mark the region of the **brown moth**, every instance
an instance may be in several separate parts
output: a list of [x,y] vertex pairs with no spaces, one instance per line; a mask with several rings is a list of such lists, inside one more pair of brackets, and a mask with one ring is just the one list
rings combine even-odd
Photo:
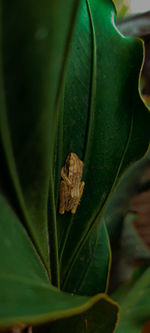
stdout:
[[82,178],[83,168],[84,164],[83,163],[78,157],[75,153],[71,152],[67,157],[65,164],[62,168],[61,171],[61,177],[62,179],[60,183],[59,205],[59,213],[64,215],[65,211],[71,211],[72,214],[75,214],[81,198],[83,193],[83,191],[85,184],[81,179]]

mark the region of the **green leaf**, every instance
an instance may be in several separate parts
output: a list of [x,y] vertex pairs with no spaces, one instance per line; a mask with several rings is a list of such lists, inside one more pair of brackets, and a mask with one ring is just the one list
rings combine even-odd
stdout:
[[146,270],[142,266],[142,269],[133,276],[133,280],[127,285],[121,288],[113,295],[113,299],[119,302],[121,306],[120,317],[119,324],[115,332],[118,333],[137,333],[141,332],[141,330],[146,321],[148,321],[150,317],[150,301],[149,303],[150,295],[150,270],[149,266]]
[[[137,39],[127,38],[120,34],[115,25],[115,11],[111,1],[83,0],[78,14],[67,71],[64,94],[64,106],[63,113],[60,118],[57,142],[61,142],[61,146],[57,146],[57,158],[56,163],[59,167],[55,175],[56,207],[58,212],[58,191],[60,179],[60,169],[64,165],[67,155],[71,152],[75,152],[84,163],[83,179],[85,183],[85,188],[81,202],[74,217],[69,213],[65,213],[63,217],[57,214],[57,222],[59,245],[59,253],[61,265],[61,281],[67,289],[67,281],[71,280],[73,273],[79,262],[83,248],[103,216],[119,177],[129,165],[142,156],[148,147],[149,140],[150,114],[139,97],[138,86],[139,72],[142,64],[143,52],[142,42]],[[95,289],[95,284],[93,280],[93,292]],[[78,278],[80,274],[79,269]]]
[[10,181],[7,191],[7,196],[9,196],[35,244],[42,259],[49,270],[49,252],[47,218],[47,211],[49,184],[52,171],[52,166],[56,127],[58,114],[57,107],[69,45],[75,18],[79,2],[78,0],[57,1],[41,0],[37,2],[34,0],[8,2],[0,0],[0,13],[1,17],[0,30],[0,89],[1,107],[0,118],[1,128],[0,132],[1,138],[1,143],[3,151],[1,155],[3,162],[5,158],[2,177],[4,184],[5,192],[8,176]]
[[35,329],[35,331],[33,328],[33,333],[39,333],[43,331],[46,333],[52,332],[51,333],[67,332],[78,333],[78,332],[85,333],[83,332],[90,333],[92,332],[97,333],[102,332],[113,333],[117,323],[118,319],[118,315],[115,306],[112,302],[108,302],[109,298],[105,296],[102,296],[101,299],[98,304],[96,304],[89,310],[79,315],[72,318],[71,318],[60,320],[49,325],[48,324],[46,328],[41,326],[41,327]]
[[[118,308],[117,304],[115,303],[104,294],[100,294],[92,298],[84,296],[78,296],[62,292],[51,285],[46,271],[27,233],[14,213],[4,197],[0,196],[0,210],[1,214],[0,233],[0,318],[0,329],[11,327],[12,325],[35,324],[72,316],[78,314],[82,317],[81,313],[100,311],[101,308],[106,307],[106,312],[112,310],[112,317],[111,315],[112,326],[115,325]],[[104,320],[100,315],[97,319],[100,326]]]
[[[108,235],[104,220],[103,220],[101,224],[95,227],[90,234],[80,253],[80,257],[72,269],[72,273],[69,278],[65,277],[65,285],[62,284],[62,289],[77,294],[84,295],[88,294],[89,295],[93,295],[100,292],[102,293],[106,291],[107,287],[108,280],[111,261],[110,250]],[[66,267],[62,267],[61,272],[63,275],[63,270]]]

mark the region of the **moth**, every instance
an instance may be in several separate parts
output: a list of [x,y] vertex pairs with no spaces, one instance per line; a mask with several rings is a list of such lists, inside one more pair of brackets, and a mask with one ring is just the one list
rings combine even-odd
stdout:
[[84,165],[82,161],[78,158],[77,154],[71,152],[67,157],[64,165],[61,170],[61,177],[59,199],[59,213],[64,215],[65,211],[71,211],[72,214],[75,214],[84,190],[85,182],[81,181],[83,172],[83,167]]

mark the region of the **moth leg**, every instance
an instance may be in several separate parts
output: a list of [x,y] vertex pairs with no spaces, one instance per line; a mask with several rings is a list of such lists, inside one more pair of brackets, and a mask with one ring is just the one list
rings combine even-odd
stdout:
[[77,199],[75,204],[74,205],[74,206],[71,211],[72,214],[75,214],[78,206],[80,202],[80,200],[82,196],[85,184],[86,183],[82,181],[80,184],[79,193],[80,191],[79,197]]
[[59,198],[59,212],[60,214],[64,214],[65,212],[65,199],[66,189],[66,185],[65,181],[62,180],[60,183],[60,187]]

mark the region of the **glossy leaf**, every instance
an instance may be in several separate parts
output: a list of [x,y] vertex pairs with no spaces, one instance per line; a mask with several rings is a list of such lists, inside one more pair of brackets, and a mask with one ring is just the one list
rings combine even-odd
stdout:
[[[80,261],[82,249],[96,225],[99,224],[111,197],[119,176],[130,164],[144,154],[148,147],[149,139],[150,114],[141,101],[138,90],[138,80],[143,54],[142,41],[130,38],[126,38],[120,34],[115,25],[115,11],[111,1],[86,0],[82,2],[75,28],[67,72],[64,96],[64,111],[59,124],[59,131],[60,153],[57,157],[58,171],[64,165],[67,155],[71,152],[75,152],[84,163],[83,179],[85,183],[85,188],[82,199],[74,217],[67,212],[63,216],[57,215],[58,236],[60,247],[59,251],[61,266],[61,282],[67,287],[67,281],[73,279],[74,271]],[[55,180],[56,192],[59,187],[60,173],[57,173]],[[57,205],[58,193],[56,193],[56,206]],[[93,292],[95,287],[93,283]]]
[[[92,298],[83,296],[78,296],[61,292],[51,285],[46,271],[27,233],[20,223],[20,222],[4,198],[0,195],[0,210],[1,214],[0,233],[0,310],[0,329],[12,326],[12,325],[35,324],[72,316],[78,314],[82,317],[81,313],[88,311],[92,311],[93,312],[98,311],[105,306],[107,312],[112,310],[112,314],[111,318],[113,327],[115,325],[118,309],[117,304],[112,302],[109,298],[104,295],[98,295]],[[98,316],[97,320],[99,325],[102,325],[104,319]],[[88,309],[93,308],[93,310]]]
[[[139,333],[144,325],[150,318],[150,301],[149,303],[150,295],[150,267],[143,271],[143,274],[137,274],[136,278],[133,276],[133,281],[123,289],[122,288],[113,295],[113,298],[121,304],[120,319],[119,324],[116,330],[116,333],[123,333],[127,332],[132,333]],[[137,280],[138,275],[140,276]]]

